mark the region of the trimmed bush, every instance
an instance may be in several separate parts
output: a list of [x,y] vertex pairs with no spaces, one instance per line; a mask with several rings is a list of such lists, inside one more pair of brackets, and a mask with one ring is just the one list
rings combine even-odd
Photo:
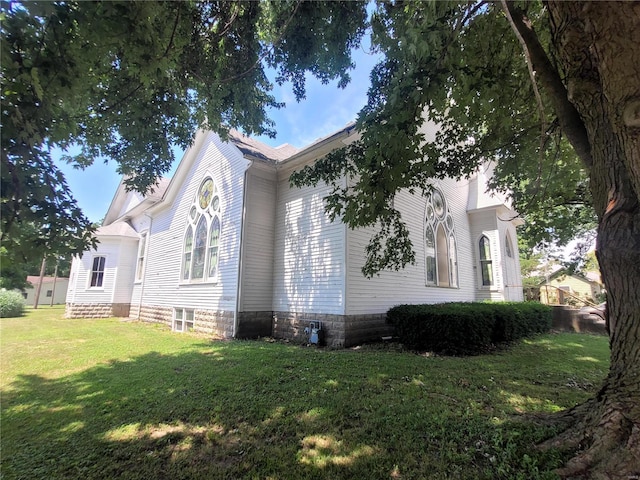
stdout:
[[448,303],[429,305],[400,305],[388,310],[387,321],[395,327],[396,334],[407,347],[419,350],[427,350],[445,354],[462,355],[471,355],[481,353],[498,344],[513,341],[534,334],[548,331],[551,326],[551,307],[536,303],[485,303]]
[[24,311],[24,299],[21,293],[17,291],[11,291],[4,289],[0,289],[0,318],[17,317],[22,316]]

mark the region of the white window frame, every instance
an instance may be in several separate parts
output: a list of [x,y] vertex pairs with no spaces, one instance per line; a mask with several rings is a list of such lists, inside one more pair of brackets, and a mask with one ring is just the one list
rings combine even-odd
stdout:
[[140,232],[140,237],[138,245],[138,250],[136,264],[136,271],[135,282],[142,282],[144,277],[144,273],[146,268],[146,262],[148,246],[149,240],[148,231]]
[[[494,266],[495,263],[493,257],[492,250],[492,242],[488,235],[483,234],[478,237],[476,244],[478,254],[479,276],[479,284],[482,289],[492,289],[496,287],[496,274]],[[486,239],[489,252],[489,258],[483,258],[485,253],[480,246],[484,239]],[[485,279],[483,266],[488,265],[490,274],[490,283],[486,284],[484,283]]]
[[[106,266],[107,256],[102,254],[92,255],[91,261],[91,265],[89,270],[88,283],[88,289],[104,290],[104,282],[106,271]],[[94,270],[95,259],[102,258],[104,261],[102,266],[102,270]],[[101,274],[100,285],[93,285],[93,281],[94,273]]]
[[[452,288],[459,288],[457,253],[457,244],[454,220],[449,209],[445,195],[439,188],[433,187],[432,192],[427,195],[425,208],[423,240],[424,244],[425,272],[425,285],[429,287]],[[442,199],[440,205],[433,204],[433,196],[438,196]],[[434,245],[429,245],[427,241],[428,232]],[[439,268],[439,264],[446,265],[445,271]]]
[[[222,217],[222,202],[221,193],[211,174],[207,173],[199,184],[196,194],[187,214],[187,224],[183,238],[182,245],[181,265],[179,283],[184,284],[217,283],[219,278],[220,254],[223,230]],[[203,221],[206,229],[206,236],[203,247],[203,271],[201,277],[193,278],[194,256],[198,225]],[[208,202],[203,207],[200,192],[203,185],[210,180],[213,184],[213,192]],[[217,224],[218,228],[218,240],[217,245],[212,245],[213,226]],[[191,228],[191,241],[187,249],[187,239]],[[210,261],[213,257],[217,262],[213,269]]]
[[191,308],[174,307],[173,311],[172,326],[172,331],[178,332],[182,333],[190,331],[194,331],[195,327],[195,310]]

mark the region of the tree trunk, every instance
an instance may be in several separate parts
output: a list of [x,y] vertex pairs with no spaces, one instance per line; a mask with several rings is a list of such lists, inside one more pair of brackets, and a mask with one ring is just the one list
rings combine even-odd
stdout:
[[640,2],[578,2],[548,1],[547,5],[551,19],[552,41],[568,92],[569,99],[577,109],[588,133],[593,163],[589,171],[594,203],[599,221],[596,252],[607,291],[608,321],[610,336],[611,360],[609,373],[597,396],[582,408],[575,410],[579,415],[571,433],[582,449],[559,473],[565,478],[640,479]]

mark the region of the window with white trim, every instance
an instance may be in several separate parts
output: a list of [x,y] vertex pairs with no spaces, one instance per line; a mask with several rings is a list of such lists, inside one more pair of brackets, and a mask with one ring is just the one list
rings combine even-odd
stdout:
[[427,197],[425,219],[425,254],[426,284],[429,286],[458,287],[457,259],[457,251],[453,218],[446,204],[444,196],[440,190],[434,189]]
[[194,328],[195,322],[193,309],[179,308],[174,308],[172,331],[183,332],[192,331]]
[[147,233],[145,232],[141,234],[139,241],[136,273],[136,281],[141,281],[143,276],[145,260],[147,239]]
[[90,278],[90,287],[99,288],[103,286],[106,258],[105,256],[94,256],[92,262],[92,266]]
[[479,254],[481,274],[482,284],[484,286],[491,286],[494,284],[493,273],[493,264],[491,254],[491,246],[489,238],[483,234],[479,241]]
[[221,232],[221,205],[220,194],[212,178],[208,175],[201,183],[188,215],[187,226],[185,233],[183,247],[181,280],[188,283],[193,282],[216,281],[218,275],[219,257],[219,247]]

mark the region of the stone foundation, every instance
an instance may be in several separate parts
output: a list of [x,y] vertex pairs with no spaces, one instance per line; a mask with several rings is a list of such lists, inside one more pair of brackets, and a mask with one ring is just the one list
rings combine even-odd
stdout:
[[[214,311],[210,310],[194,309],[194,331],[201,333],[217,336],[223,338],[232,338],[234,313],[225,311]],[[173,307],[150,305],[143,305],[140,309],[140,314],[137,318],[137,309],[132,309],[131,318],[146,322],[163,324],[173,329]]]
[[273,336],[294,341],[307,342],[308,336],[304,330],[312,322],[320,322],[324,338],[324,344],[333,347],[347,347],[370,341],[379,341],[382,337],[392,335],[393,327],[386,324],[386,314],[352,315],[339,315],[289,312],[274,312],[273,319]]
[[[304,330],[312,322],[320,322],[323,335],[323,344],[332,347],[347,347],[371,341],[379,341],[382,337],[392,335],[394,329],[385,322],[386,314],[352,315],[341,315],[306,313],[260,311],[258,312],[239,312],[237,338],[254,338],[268,336],[304,343],[309,340],[309,335]],[[172,329],[173,307],[150,305],[141,305],[138,316],[138,306],[131,308],[129,304],[94,303],[96,304],[66,304],[66,318],[90,318],[127,317],[145,322],[162,324]],[[234,312],[194,309],[194,331],[223,338],[231,338],[233,334]]]
[[255,338],[272,336],[273,330],[273,311],[258,311],[256,312],[238,312],[238,330],[236,334],[236,338]]
[[201,333],[211,334],[223,338],[232,338],[233,334],[234,312],[228,311],[195,310],[194,317],[194,330]]
[[138,313],[138,309],[136,308],[131,309],[131,313],[130,318],[131,318],[146,322],[164,324],[172,328],[173,311],[173,307],[160,306],[142,305],[139,310],[139,316]]
[[77,304],[67,303],[65,309],[65,318],[98,318],[121,317],[128,317],[130,312],[130,304],[118,303],[97,303]]

